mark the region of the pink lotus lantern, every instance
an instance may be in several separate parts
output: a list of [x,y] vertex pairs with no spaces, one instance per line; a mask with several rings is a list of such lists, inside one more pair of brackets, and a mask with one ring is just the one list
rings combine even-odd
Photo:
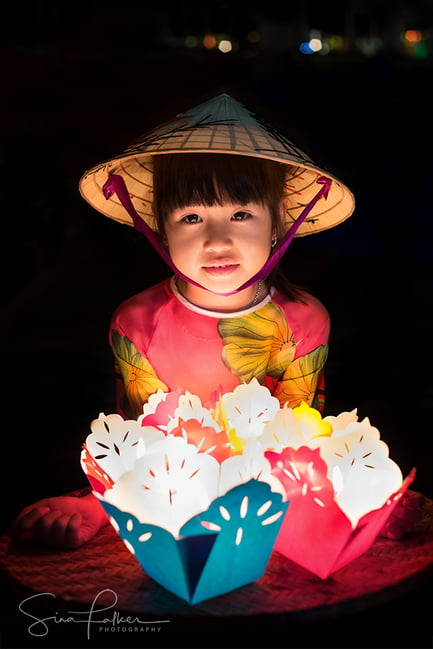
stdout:
[[323,578],[367,551],[414,476],[413,471],[404,482],[400,469],[389,456],[388,448],[367,418],[359,422],[355,411],[323,419],[319,412],[303,403],[297,408],[282,407],[268,389],[254,379],[228,393],[215,392],[206,406],[190,392],[155,393],[143,407],[143,414],[136,420],[125,420],[118,414],[101,415],[93,421],[81,455],[81,463],[95,494],[108,514],[114,527],[149,576],[188,602],[195,603],[228,592],[262,577],[273,549]]
[[280,413],[278,418],[269,425],[261,441],[267,448],[274,447],[264,453],[271,463],[274,476],[278,478],[284,487],[286,500],[290,502],[290,514],[286,515],[275,545],[277,551],[320,577],[325,578],[366,551],[373,542],[399,500],[414,478],[414,469],[404,482],[399,466],[389,457],[388,447],[380,438],[379,432],[366,418],[359,423],[355,410],[322,419],[319,412],[302,403],[300,407]]

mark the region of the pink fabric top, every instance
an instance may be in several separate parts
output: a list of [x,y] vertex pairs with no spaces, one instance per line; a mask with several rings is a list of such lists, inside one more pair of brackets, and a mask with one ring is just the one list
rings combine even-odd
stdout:
[[150,395],[160,389],[164,391],[187,390],[201,398],[203,404],[207,403],[216,390],[229,391],[255,377],[270,390],[283,403],[288,402],[293,407],[304,401],[323,411],[324,401],[323,368],[327,357],[330,323],[328,312],[318,299],[307,293],[302,293],[306,303],[292,301],[275,290],[253,308],[228,314],[204,310],[193,305],[180,295],[173,279],[164,281],[128,299],[119,306],[113,315],[110,328],[110,342],[114,354],[118,376],[118,411],[125,416],[137,418]]

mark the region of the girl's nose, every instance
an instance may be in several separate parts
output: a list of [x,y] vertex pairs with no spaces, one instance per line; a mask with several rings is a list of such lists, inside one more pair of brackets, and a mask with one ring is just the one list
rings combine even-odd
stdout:
[[204,246],[206,250],[211,251],[228,250],[232,245],[232,240],[225,224],[209,224],[205,233]]

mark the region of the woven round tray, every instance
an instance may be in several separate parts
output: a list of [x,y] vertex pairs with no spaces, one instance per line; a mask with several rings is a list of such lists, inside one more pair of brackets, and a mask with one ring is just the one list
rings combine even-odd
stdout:
[[354,611],[379,605],[408,592],[433,577],[433,501],[427,498],[423,507],[424,515],[415,532],[404,540],[396,542],[379,536],[367,552],[323,580],[277,553],[273,553],[265,573],[261,579],[231,592],[194,605],[190,605],[165,589],[146,575],[139,564],[110,525],[105,526],[92,541],[74,551],[57,551],[28,544],[14,544],[6,534],[0,540],[0,568],[13,588],[23,593],[50,593],[62,602],[89,605],[97,601],[98,606],[114,606],[119,610],[142,615],[165,616],[248,616],[260,614],[287,614],[297,617]]

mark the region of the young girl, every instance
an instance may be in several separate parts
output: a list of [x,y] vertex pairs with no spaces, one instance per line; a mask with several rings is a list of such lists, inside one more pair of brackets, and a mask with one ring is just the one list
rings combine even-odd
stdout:
[[155,156],[153,162],[154,211],[160,236],[175,266],[196,285],[177,275],[131,298],[116,310],[111,325],[111,341],[118,373],[118,409],[125,416],[135,418],[142,412],[144,402],[157,390],[187,389],[196,394],[206,403],[216,388],[229,391],[242,382],[248,382],[254,377],[266,384],[281,401],[296,407],[302,401],[323,409],[323,368],[328,350],[329,318],[327,311],[316,299],[285,282],[274,273],[241,290],[236,290],[260,271],[281,237],[286,209],[284,194],[285,170],[280,163],[258,158],[212,153],[179,154]]
[[[353,213],[353,196],[340,180],[319,168],[293,144],[230,97],[223,94],[149,133],[118,157],[87,172],[79,185],[83,197],[106,216],[131,224],[144,233],[174,271],[172,277],[124,301],[113,314],[109,333],[116,369],[118,411],[126,418],[137,418],[150,396],[157,391],[188,390],[207,402],[215,390],[229,391],[255,377],[282,402],[294,407],[303,402],[324,411],[324,365],[327,358],[330,322],[327,310],[314,296],[290,284],[277,265],[293,236],[313,233],[338,224]],[[90,493],[82,498],[68,496],[45,499],[22,511],[13,528],[16,535],[33,537],[59,547],[76,547],[89,540],[107,520],[100,505]],[[399,507],[388,532],[396,538],[410,528],[417,512],[410,501],[408,508]]]

